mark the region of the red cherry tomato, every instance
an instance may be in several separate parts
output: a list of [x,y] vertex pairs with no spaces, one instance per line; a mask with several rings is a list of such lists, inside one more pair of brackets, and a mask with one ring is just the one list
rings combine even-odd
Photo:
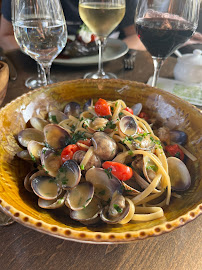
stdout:
[[73,158],[74,153],[79,150],[80,150],[78,146],[75,144],[71,144],[64,148],[61,154],[61,158],[63,163],[68,160]]
[[169,145],[165,147],[166,152],[167,151],[169,155],[180,159],[183,161],[184,159],[184,154],[183,152],[177,144],[173,144],[175,145]]
[[78,146],[79,150],[87,151],[88,149],[81,146],[80,144],[83,144],[90,147],[92,144],[91,139],[87,139],[85,140],[80,140],[75,144]]
[[148,115],[144,112],[139,112],[141,113],[137,116],[141,118],[142,118],[146,121],[150,120],[149,119]]
[[131,113],[132,114],[133,114],[133,110],[131,108],[127,107],[123,110],[125,110]]
[[133,175],[133,172],[131,168],[130,167],[123,164],[117,162],[107,161],[103,163],[102,166],[105,169],[111,169],[111,173],[120,180],[123,181],[129,180]]
[[95,104],[95,111],[98,116],[104,116],[111,115],[111,109],[106,100],[105,100],[101,98],[99,98],[99,99]]

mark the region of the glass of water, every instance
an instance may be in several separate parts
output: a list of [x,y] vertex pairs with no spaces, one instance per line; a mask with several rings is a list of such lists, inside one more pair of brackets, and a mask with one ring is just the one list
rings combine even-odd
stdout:
[[67,40],[67,32],[66,23],[61,5],[59,0],[12,0],[12,21],[14,32],[15,38],[21,49],[24,52],[34,59],[40,66],[39,72],[42,85],[48,85],[47,76],[53,61],[63,49],[65,47]]

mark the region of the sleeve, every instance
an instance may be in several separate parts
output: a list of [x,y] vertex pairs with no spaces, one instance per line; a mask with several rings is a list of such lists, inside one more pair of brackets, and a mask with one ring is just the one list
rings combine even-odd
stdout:
[[119,25],[119,27],[118,27],[121,34],[123,33],[123,29],[128,26],[133,25],[134,25],[134,18],[137,4],[138,0],[126,0],[126,8],[125,15],[123,19]]
[[1,12],[6,20],[11,21],[11,0],[2,0],[1,11]]

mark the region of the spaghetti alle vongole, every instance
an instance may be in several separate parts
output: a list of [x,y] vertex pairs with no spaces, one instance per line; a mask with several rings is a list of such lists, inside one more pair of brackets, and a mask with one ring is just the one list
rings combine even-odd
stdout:
[[[28,142],[29,155],[34,158],[39,170],[37,176],[32,175],[31,188],[39,198],[39,206],[44,208],[51,209],[65,205],[70,209],[70,216],[84,224],[93,224],[101,220],[110,224],[118,223],[123,224],[134,221],[147,221],[156,219],[164,216],[163,207],[171,202],[171,183],[169,173],[169,168],[166,155],[159,139],[154,133],[148,122],[142,118],[133,114],[132,109],[128,108],[123,100],[109,101],[99,99],[93,107],[93,103],[84,111],[79,111],[76,116],[70,114],[68,118],[58,123],[47,123],[42,132],[44,136],[40,142],[41,146],[38,156],[31,149]],[[23,137],[23,130],[18,138]]]

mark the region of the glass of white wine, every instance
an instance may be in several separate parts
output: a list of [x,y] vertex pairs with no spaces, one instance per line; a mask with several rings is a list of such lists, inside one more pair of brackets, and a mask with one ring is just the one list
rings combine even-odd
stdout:
[[107,36],[115,29],[122,20],[125,14],[125,0],[79,0],[79,13],[81,18],[91,31],[98,36],[99,54],[98,71],[95,73],[87,73],[83,78],[91,78],[96,79],[100,78],[105,79],[116,78],[116,75],[112,73],[108,73],[104,72],[103,67],[103,63],[102,59],[103,49]]
[[60,0],[17,0],[19,1],[12,0],[12,21],[14,32],[15,38],[21,49],[24,52],[34,59],[40,66],[41,70],[38,69],[40,73],[40,78],[42,82],[42,85],[47,85],[47,76],[53,61],[62,50],[65,46],[67,41],[67,30],[66,23],[61,5]]

